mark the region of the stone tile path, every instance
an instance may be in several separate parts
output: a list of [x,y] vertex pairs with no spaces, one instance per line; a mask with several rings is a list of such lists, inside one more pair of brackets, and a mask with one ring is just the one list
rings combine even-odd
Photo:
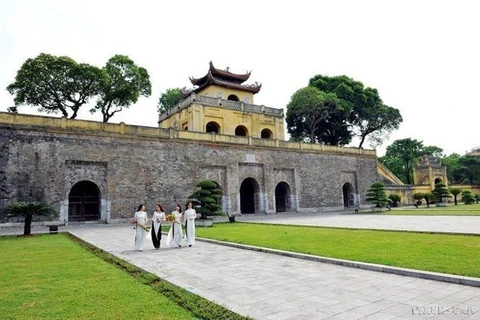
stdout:
[[[168,249],[163,247],[158,251],[149,246],[142,252],[132,251],[134,232],[128,225],[103,228],[88,227],[76,228],[67,228],[69,232],[95,245],[172,283],[225,306],[233,311],[259,319],[442,319],[480,319],[480,288],[345,267],[341,266],[213,244],[199,241],[191,248]],[[294,224],[300,224],[298,215],[296,219],[288,218]],[[337,214],[339,222],[349,220]],[[279,217],[264,221],[279,221]]]

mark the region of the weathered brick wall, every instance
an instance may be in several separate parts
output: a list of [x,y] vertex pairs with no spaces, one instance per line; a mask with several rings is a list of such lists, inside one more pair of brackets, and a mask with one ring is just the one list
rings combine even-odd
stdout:
[[95,133],[67,131],[0,125],[0,210],[8,204],[17,200],[42,200],[50,203],[61,211],[65,219],[65,206],[70,190],[75,183],[85,180],[92,181],[99,187],[103,209],[110,219],[130,217],[140,203],[145,203],[150,213],[157,202],[164,204],[167,210],[172,210],[176,202],[184,204],[198,181],[209,177],[221,185],[230,215],[240,211],[239,189],[243,180],[250,177],[255,179],[259,186],[259,207],[262,211],[275,212],[274,198],[276,185],[283,181],[288,184],[294,200],[293,209],[320,210],[326,207],[343,207],[342,190],[343,183],[350,182],[358,191],[363,202],[367,188],[375,181],[377,172],[375,157],[321,153],[311,151],[264,148],[242,145],[219,144],[184,140],[121,135],[100,135]]

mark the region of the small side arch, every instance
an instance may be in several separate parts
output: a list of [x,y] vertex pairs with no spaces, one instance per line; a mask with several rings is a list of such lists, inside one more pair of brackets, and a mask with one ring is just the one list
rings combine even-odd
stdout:
[[241,125],[240,125],[235,128],[235,135],[238,136],[247,136],[248,134],[248,130],[245,126]]
[[351,183],[348,182],[343,185],[343,197],[344,207],[346,208],[350,208],[355,206],[355,192],[354,188]]
[[230,94],[227,99],[227,100],[234,101],[240,101],[238,96],[234,94]]
[[240,211],[242,214],[255,213],[261,211],[260,202],[260,187],[257,181],[253,178],[250,177],[243,180],[240,187]]
[[290,187],[287,182],[281,181],[283,182],[278,183],[275,189],[275,204],[276,212],[279,212],[292,211],[291,191]]
[[261,138],[264,139],[273,139],[273,134],[271,130],[266,128],[261,131]]
[[214,133],[219,134],[220,132],[220,125],[218,123],[214,121],[211,121],[206,124],[206,132],[209,133]]

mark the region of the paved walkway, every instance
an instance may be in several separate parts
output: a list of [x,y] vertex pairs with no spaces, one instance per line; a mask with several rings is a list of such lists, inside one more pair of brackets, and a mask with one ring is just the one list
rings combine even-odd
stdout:
[[[132,251],[134,232],[130,226],[67,228],[71,233],[97,246],[170,282],[217,303],[221,304],[234,311],[258,319],[444,319],[480,319],[480,288],[352,268],[235,248],[198,241],[194,247],[188,248],[154,250],[150,245],[142,252]],[[275,218],[249,216],[248,220],[262,220],[280,223],[282,216],[277,214]],[[283,215],[284,224],[289,218],[291,223],[298,224],[303,218]],[[337,215],[338,221],[349,220],[341,215]],[[325,223],[332,220],[329,215],[324,215]],[[244,216],[237,220],[247,220]]]

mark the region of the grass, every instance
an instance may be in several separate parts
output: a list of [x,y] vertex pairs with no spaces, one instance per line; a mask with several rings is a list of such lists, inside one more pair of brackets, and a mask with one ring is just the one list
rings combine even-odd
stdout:
[[[375,214],[400,215],[440,215],[463,216],[480,216],[480,204],[466,205],[462,203],[458,203],[458,205],[448,204],[447,207],[438,207],[434,204],[432,204],[427,208],[425,204],[417,208],[409,206],[410,207],[404,207],[392,208],[391,212],[385,209],[385,210]],[[367,210],[365,211],[361,211],[360,214],[373,214],[374,212]]]
[[0,302],[0,319],[136,319],[140,318],[159,319],[247,319],[222,307],[162,280],[155,276],[79,240],[64,234],[26,237],[0,237],[0,259],[2,263],[0,270]]
[[422,270],[475,277],[480,277],[480,257],[478,253],[480,249],[480,236],[449,235],[441,234],[369,230],[292,226],[249,223],[217,223],[211,228],[196,228],[196,236],[225,241],[322,256]]

